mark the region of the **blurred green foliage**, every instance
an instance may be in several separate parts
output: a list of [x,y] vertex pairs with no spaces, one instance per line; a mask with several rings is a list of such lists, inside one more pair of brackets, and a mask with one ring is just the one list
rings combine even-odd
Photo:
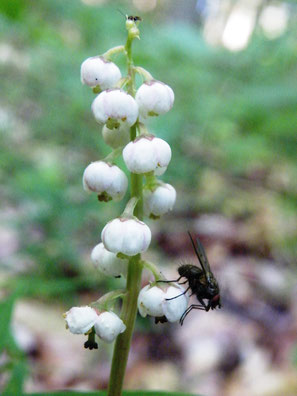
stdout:
[[[107,289],[115,282],[96,277],[87,264],[92,247],[99,242],[101,229],[107,221],[120,213],[125,203],[105,205],[83,192],[81,184],[82,173],[88,163],[103,157],[110,151],[100,137],[101,130],[92,117],[90,106],[94,96],[87,87],[81,86],[79,73],[80,65],[85,58],[102,53],[111,47],[124,43],[126,35],[123,16],[117,11],[118,1],[103,7],[90,7],[77,0],[13,0],[5,0],[0,2],[0,50],[10,54],[8,59],[0,63],[1,90],[0,109],[0,126],[2,203],[4,223],[17,232],[19,248],[15,254],[5,260],[2,269],[22,274],[6,283],[5,291],[18,290],[17,297],[25,295],[61,299],[69,305],[77,300],[76,291]],[[147,68],[156,78],[169,84],[175,91],[176,101],[172,112],[151,122],[152,130],[169,142],[173,150],[173,160],[163,179],[175,185],[179,193],[176,211],[217,212],[232,218],[254,219],[254,226],[258,227],[257,219],[268,207],[268,216],[275,216],[275,225],[267,236],[269,246],[290,259],[296,241],[292,221],[296,207],[296,132],[297,128],[296,25],[292,24],[286,34],[275,40],[268,40],[256,30],[252,41],[246,50],[238,53],[210,47],[205,43],[198,27],[175,19],[163,21],[162,14],[154,20],[154,15],[145,17],[141,25],[141,42],[134,45],[135,63]],[[14,346],[9,337],[9,330],[2,319],[0,331],[9,338],[1,337],[2,346],[13,352]],[[8,324],[12,305],[3,307]],[[12,367],[12,377],[18,376],[19,362]],[[119,66],[124,67],[123,60],[119,57]]]

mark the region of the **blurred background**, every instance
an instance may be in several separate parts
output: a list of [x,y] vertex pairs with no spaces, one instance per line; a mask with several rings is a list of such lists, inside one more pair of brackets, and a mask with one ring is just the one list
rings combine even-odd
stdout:
[[[157,389],[185,391],[208,396],[297,396],[297,322],[296,241],[297,219],[296,215],[297,45],[297,5],[296,1],[242,0],[150,0],[111,1],[105,0],[0,0],[0,143],[1,147],[0,306],[0,389],[7,389],[9,395],[20,395],[22,387],[27,392],[67,389],[89,390],[107,388],[112,347],[99,342],[99,353],[83,349],[84,336],[75,336],[66,331],[62,314],[72,306],[88,304],[110,290],[123,287],[124,279],[107,279],[95,271],[90,260],[90,251],[100,240],[100,232],[106,222],[120,214],[126,202],[104,204],[82,190],[82,172],[88,164],[107,155],[110,149],[103,142],[100,129],[89,109],[95,95],[80,83],[80,65],[85,58],[103,53],[111,47],[125,43],[126,37],[124,14],[141,15],[141,41],[134,43],[134,62],[149,70],[154,77],[171,85],[177,98],[171,112],[150,122],[150,130],[170,143],[173,153],[171,164],[162,179],[174,185],[178,193],[175,211],[156,222],[149,221],[153,234],[152,245],[144,257],[158,264],[168,279],[174,278],[181,263],[197,263],[187,234],[188,230],[199,236],[205,247],[213,270],[220,283],[223,309],[211,312],[191,311],[183,325],[154,324],[153,319],[138,317],[125,382],[126,389]],[[124,60],[120,55],[116,60],[124,72]],[[151,278],[144,273],[143,284]]]

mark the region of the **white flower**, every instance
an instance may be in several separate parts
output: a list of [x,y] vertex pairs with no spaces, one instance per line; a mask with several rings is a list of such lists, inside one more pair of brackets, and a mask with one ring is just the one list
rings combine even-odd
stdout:
[[98,193],[99,200],[107,201],[111,199],[118,201],[122,199],[126,192],[128,184],[128,180],[127,177],[123,171],[115,165],[112,165],[103,161],[97,161],[88,165],[84,172],[83,177],[83,186],[86,191],[90,191]]
[[136,122],[138,115],[138,106],[134,98],[130,95],[123,91],[119,89],[111,89],[102,92],[96,97],[92,104],[92,110],[95,118],[98,123],[104,124],[108,121],[113,126],[118,126],[122,123],[126,123],[126,125],[131,126]]
[[137,254],[145,251],[148,249],[151,239],[151,232],[148,226],[144,223],[138,219],[116,218],[106,224],[102,231],[101,236],[102,241],[106,249],[111,252],[116,253],[120,252],[128,256],[133,256]]
[[163,311],[162,304],[164,300],[165,295],[164,290],[157,286],[150,287],[150,285],[146,285],[140,292],[138,298],[138,307],[141,317],[145,317],[148,315],[159,317],[164,316]]
[[110,311],[111,312],[104,312],[100,314],[94,326],[96,334],[103,340],[108,343],[113,342],[118,335],[126,330],[126,327],[122,320],[114,313]]
[[138,174],[147,173],[153,171],[159,170],[161,168],[167,167],[171,159],[171,148],[167,142],[159,138],[157,138],[152,135],[145,135],[137,138],[132,142],[128,143],[125,147],[123,151],[123,158],[127,167],[130,172]]
[[153,191],[146,189],[144,191],[144,211],[147,216],[153,215],[151,216],[160,216],[170,211],[173,207],[175,203],[176,197],[176,191],[172,185],[168,184],[161,184]]
[[139,107],[139,112],[142,117],[146,118],[149,116],[155,116],[166,113],[172,108],[174,100],[174,93],[172,89],[167,85],[159,81],[153,80],[146,82],[140,86],[136,94],[135,99]]
[[113,86],[119,81],[121,77],[121,73],[118,67],[112,62],[108,61],[102,57],[98,56],[88,58],[82,63],[81,68],[81,82],[91,87],[99,86],[102,91]]
[[115,253],[110,252],[104,248],[103,243],[100,243],[94,247],[91,254],[91,258],[96,268],[103,273],[108,276],[112,276],[116,277],[122,274],[126,275],[127,270],[128,260],[118,258]]
[[117,128],[110,129],[105,125],[103,126],[102,131],[103,140],[104,140],[106,144],[115,149],[121,146],[125,146],[130,140],[130,128],[126,124],[122,124]]
[[68,311],[64,315],[66,322],[67,326],[72,334],[83,334],[90,330],[94,325],[98,318],[97,312],[92,308],[88,306],[84,306],[82,307],[73,307]]
[[[172,284],[172,286],[162,287],[146,285],[140,292],[138,298],[138,308],[140,315],[144,317],[148,315],[153,316],[159,318],[166,317],[167,321],[172,322],[178,321],[186,309],[187,307],[189,298],[187,294],[181,294],[185,291],[180,285],[176,284]],[[177,296],[179,296],[171,300],[167,300]]]
[[[165,316],[169,322],[175,322],[179,320],[187,308],[189,300],[189,296],[187,294],[181,294],[185,291],[184,288],[177,284],[174,284],[174,286],[170,286],[167,290],[165,297],[165,299],[162,304],[163,311]],[[180,296],[171,300],[167,300],[177,296]]]

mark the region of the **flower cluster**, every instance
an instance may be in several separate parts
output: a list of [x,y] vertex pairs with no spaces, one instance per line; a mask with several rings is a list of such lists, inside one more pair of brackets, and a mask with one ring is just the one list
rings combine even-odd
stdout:
[[[118,277],[122,275],[126,276],[129,261],[140,265],[140,254],[147,250],[151,241],[151,230],[142,220],[142,212],[137,205],[143,207],[144,214],[151,218],[156,219],[172,210],[176,199],[175,188],[157,178],[166,172],[171,159],[171,148],[166,141],[149,133],[144,123],[150,118],[164,114],[172,108],[174,101],[174,92],[168,85],[156,80],[143,68],[133,66],[128,48],[134,38],[140,38],[136,22],[127,18],[128,40],[126,46],[114,47],[101,56],[94,56],[87,59],[81,64],[81,82],[90,87],[96,95],[91,107],[94,118],[102,127],[102,135],[104,142],[114,150],[104,159],[92,161],[86,168],[83,174],[83,188],[88,192],[96,194],[100,202],[119,201],[125,197],[128,186],[128,177],[114,162],[121,154],[127,169],[131,174],[131,196],[122,215],[109,221],[101,231],[101,240],[92,250],[91,259],[96,269],[107,276]],[[125,331],[125,324],[108,308],[111,302],[103,295],[96,306],[100,312],[90,307],[74,307],[65,314],[67,326],[73,334],[89,334],[87,347],[96,348],[93,338],[95,334],[109,343],[119,334]],[[173,322],[178,321],[188,304],[188,297],[179,285],[173,284],[161,287],[146,285],[139,295],[138,302],[139,313],[143,316],[150,315],[156,317],[156,322]],[[123,77],[117,65],[110,60],[113,55],[122,52],[127,56],[128,74]],[[142,84],[136,89],[134,76],[137,72],[143,79]]]
[[[99,124],[103,125],[102,132],[104,141],[114,149],[122,148],[123,159],[127,168],[131,173],[141,175],[153,174],[155,180],[151,179],[144,187],[144,202],[145,214],[152,218],[157,218],[172,210],[176,197],[175,188],[156,179],[165,172],[171,159],[171,148],[167,142],[147,132],[139,121],[168,112],[172,108],[174,100],[173,90],[167,85],[152,78],[148,72],[145,81],[139,87],[134,97],[122,88],[128,80],[123,78],[119,69],[114,63],[102,56],[96,56],[86,59],[81,66],[81,81],[90,87],[102,90],[96,97],[91,106],[94,117]],[[132,256],[146,251],[150,243],[151,235],[148,226],[130,213],[110,221],[104,228],[101,235],[103,245],[96,261],[92,255],[92,259],[96,264],[97,268],[110,275],[123,273],[122,265],[113,263],[120,260],[114,255],[113,259],[103,260],[103,248],[107,251],[115,254],[121,253],[127,256]],[[128,183],[127,177],[122,170],[110,161],[101,160],[90,163],[85,170],[83,176],[83,186],[86,191],[97,193],[99,201],[121,200],[126,194]],[[130,141],[130,126],[136,126],[135,138]],[[108,261],[110,269],[105,265]],[[118,271],[113,267],[119,267]]]
[[[97,336],[104,341],[109,343],[113,341],[119,334],[124,332],[126,328],[125,324],[123,322],[114,312],[110,311],[100,312],[88,306],[82,307],[73,307],[68,311],[64,315],[66,321],[66,325],[70,332],[74,334],[85,334],[91,331],[93,327]],[[95,344],[93,347],[96,348]]]

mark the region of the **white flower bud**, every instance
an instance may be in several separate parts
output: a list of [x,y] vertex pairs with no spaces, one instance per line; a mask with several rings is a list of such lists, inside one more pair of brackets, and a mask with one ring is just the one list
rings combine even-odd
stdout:
[[91,254],[91,258],[93,262],[95,267],[100,271],[106,275],[116,277],[122,274],[126,275],[127,270],[128,260],[118,258],[115,253],[110,252],[104,248],[103,243],[100,243],[94,247]]
[[148,249],[151,239],[151,232],[148,226],[140,220],[136,219],[116,218],[106,224],[102,231],[101,236],[102,241],[106,249],[114,253],[122,253],[128,256],[133,256],[137,254],[145,251]]
[[83,186],[85,190],[98,193],[99,200],[107,201],[111,199],[118,201],[122,199],[126,192],[128,184],[128,180],[127,177],[123,171],[115,165],[112,165],[103,161],[97,161],[88,165],[84,172],[83,177]]
[[144,211],[147,216],[153,215],[154,216],[160,216],[170,211],[173,207],[175,203],[176,197],[176,191],[172,185],[168,184],[160,185],[153,191],[146,189],[144,191]]
[[[185,291],[184,288],[177,284],[174,284],[174,286],[170,286],[167,290],[165,297],[165,299],[162,304],[163,311],[165,316],[169,322],[175,322],[179,320],[187,308],[189,299],[189,297],[186,292],[186,294],[181,294]],[[179,296],[171,300],[167,300],[177,296]]]
[[102,57],[98,56],[88,58],[82,63],[81,68],[81,82],[91,87],[99,86],[102,91],[113,86],[119,81],[121,77],[121,73],[118,67],[112,62],[108,61]]
[[[186,309],[187,307],[189,298],[187,294],[181,294],[185,291],[180,285],[176,284],[172,284],[171,286],[165,286],[163,287],[146,285],[140,292],[138,298],[138,308],[140,315],[144,317],[148,315],[156,317],[161,317],[165,316],[169,322],[174,322],[178,321]],[[175,296],[179,296],[171,300],[167,300]]]
[[126,330],[126,327],[122,320],[113,312],[104,312],[100,314],[94,326],[96,334],[103,340],[108,343],[113,342],[118,335]]
[[102,134],[104,142],[111,147],[115,149],[121,146],[124,146],[129,143],[130,139],[130,127],[124,124],[122,124],[117,128],[109,129],[105,124],[102,129]]
[[130,95],[123,91],[119,89],[112,89],[101,92],[95,99],[92,104],[92,110],[95,118],[97,122],[104,124],[108,121],[113,121],[117,127],[122,123],[126,123],[126,125],[131,126],[136,122],[138,115],[138,106],[134,98]]
[[90,330],[94,325],[98,318],[97,312],[92,308],[88,306],[82,307],[73,307],[68,311],[64,315],[66,322],[67,326],[72,334],[83,334]]
[[144,83],[138,89],[136,94],[135,99],[139,107],[139,112],[142,117],[146,118],[149,116],[155,116],[166,113],[172,108],[174,100],[174,93],[172,89],[167,85],[159,81],[152,80]]
[[164,290],[157,286],[150,287],[150,285],[146,285],[140,292],[138,298],[138,308],[139,312],[142,317],[146,317],[148,315],[158,317],[164,316],[163,311],[162,304],[164,300],[165,294]]
[[139,174],[147,173],[165,167],[167,167],[171,159],[171,148],[167,142],[159,138],[157,138],[152,135],[144,135],[137,138],[132,142],[128,143],[125,147],[123,151],[123,158],[126,165],[130,172],[134,173]]

